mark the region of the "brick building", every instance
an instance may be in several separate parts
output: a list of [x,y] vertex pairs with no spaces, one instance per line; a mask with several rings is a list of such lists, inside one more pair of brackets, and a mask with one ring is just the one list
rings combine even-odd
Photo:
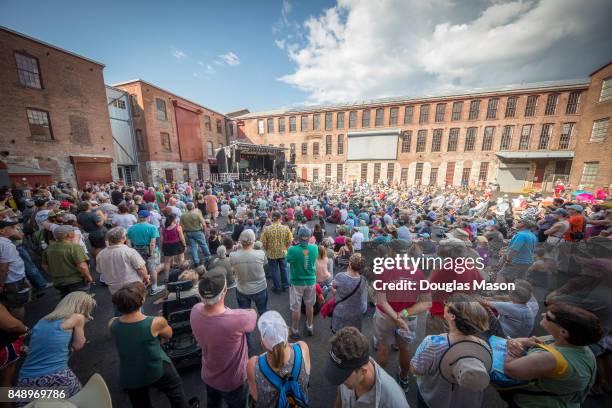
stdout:
[[[235,117],[238,138],[254,143],[288,147],[295,159],[298,177],[308,180],[378,181],[385,180],[410,184],[465,185],[497,181],[503,191],[550,190],[558,178],[568,179],[582,164],[582,146],[577,151],[576,147],[590,132],[594,119],[611,115],[610,103],[599,103],[595,108],[592,99],[599,96],[603,79],[610,76],[610,65],[595,73],[591,80],[555,81],[520,85],[453,95],[380,99],[360,103],[298,108],[246,114]],[[588,184],[607,184],[610,179],[610,154],[601,149],[600,171]],[[610,149],[611,143],[606,133],[599,143]],[[581,164],[572,166],[573,160]]]
[[143,180],[149,183],[157,183],[163,180],[172,181],[195,180],[209,177],[211,167],[216,165],[215,150],[228,144],[233,134],[233,128],[224,115],[174,94],[148,82],[139,79],[112,85],[130,94],[136,144]]
[[33,184],[40,181],[60,180],[82,185],[89,180],[103,182],[112,180],[113,145],[103,75],[104,65],[100,63],[5,28],[0,27],[0,93],[3,97],[0,112],[0,158],[8,164],[9,174],[18,174],[12,181]]

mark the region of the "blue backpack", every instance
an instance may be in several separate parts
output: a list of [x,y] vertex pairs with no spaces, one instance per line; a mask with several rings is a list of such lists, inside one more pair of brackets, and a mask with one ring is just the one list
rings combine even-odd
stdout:
[[302,363],[302,352],[299,344],[293,344],[294,358],[292,372],[285,377],[281,378],[272,370],[267,361],[265,353],[259,357],[259,366],[260,370],[267,380],[271,384],[278,390],[279,394],[278,400],[276,408],[308,408],[308,398],[303,391],[298,381]]

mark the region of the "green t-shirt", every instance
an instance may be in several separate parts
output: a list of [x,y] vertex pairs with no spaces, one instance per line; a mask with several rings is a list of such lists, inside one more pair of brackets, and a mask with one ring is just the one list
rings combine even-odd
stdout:
[[127,232],[127,238],[129,239],[133,246],[148,246],[152,239],[158,238],[160,237],[158,229],[154,225],[147,223],[141,222],[131,226]]
[[88,257],[81,246],[77,244],[64,242],[53,242],[43,253],[43,264],[48,265],[48,270],[53,282],[54,286],[59,287],[81,282],[83,281],[83,277],[78,268],[77,265],[83,262],[88,261]]
[[298,244],[293,246],[288,249],[286,257],[287,262],[290,264],[290,283],[294,286],[306,286],[315,285],[316,281],[316,261],[318,254],[318,250],[317,246],[313,244],[309,244],[306,246],[302,246]]
[[164,196],[161,191],[156,191],[155,193],[156,199],[158,204],[163,204],[164,202]]

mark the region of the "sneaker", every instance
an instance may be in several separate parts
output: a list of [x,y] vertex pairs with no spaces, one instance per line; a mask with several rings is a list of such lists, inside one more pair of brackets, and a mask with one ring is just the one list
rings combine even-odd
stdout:
[[155,289],[151,288],[150,291],[150,295],[153,296],[157,295],[164,291],[165,289],[165,285],[160,285]]
[[310,336],[314,336],[314,328],[313,326],[309,327],[307,325],[307,335]]
[[282,290],[278,288],[274,287],[273,286],[272,291],[273,293],[278,294],[282,292]]
[[290,338],[293,340],[298,340],[300,339],[300,335],[299,331],[295,331],[292,329],[290,329]]

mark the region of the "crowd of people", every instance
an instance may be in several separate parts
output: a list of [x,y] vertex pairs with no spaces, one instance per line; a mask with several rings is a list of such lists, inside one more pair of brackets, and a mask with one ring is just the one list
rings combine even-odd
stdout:
[[[29,188],[4,188],[0,193],[0,387],[62,387],[70,397],[81,390],[80,378],[70,369],[69,356],[85,346],[88,322],[95,318],[92,284],[106,286],[112,298],[113,318],[107,326],[119,356],[118,381],[134,407],[151,407],[150,387],[164,392],[173,407],[195,407],[201,402],[189,398],[173,362],[161,346],[175,335],[166,318],[142,313],[147,298],[174,300],[178,294],[168,292],[167,282],[190,281],[194,284],[184,295],[199,298],[190,313],[189,326],[201,350],[201,377],[206,390],[206,407],[305,407],[315,390],[309,384],[313,366],[323,365],[326,379],[337,388],[335,407],[407,407],[412,394],[419,407],[481,407],[486,389],[493,386],[510,407],[579,407],[587,396],[612,392],[612,204],[602,189],[586,200],[583,189],[556,188],[552,198],[535,193],[510,197],[494,190],[449,187],[319,183],[253,179],[250,183],[232,183],[228,189],[202,180],[153,186],[91,183],[79,190],[67,183]],[[55,290],[60,300],[32,328],[26,327],[28,302]],[[320,335],[315,323],[332,325],[326,361],[313,361],[308,339]],[[421,259],[419,266],[387,267],[381,274],[372,270],[376,257]],[[290,321],[270,307],[269,296],[278,296],[290,312]],[[264,354],[253,356],[254,332],[258,332]],[[414,282],[411,290],[394,290],[394,284]],[[473,282],[488,283],[487,290],[474,289]],[[508,290],[490,289],[508,283]],[[397,363],[397,377],[389,375]],[[330,320],[314,319],[317,313]]]

